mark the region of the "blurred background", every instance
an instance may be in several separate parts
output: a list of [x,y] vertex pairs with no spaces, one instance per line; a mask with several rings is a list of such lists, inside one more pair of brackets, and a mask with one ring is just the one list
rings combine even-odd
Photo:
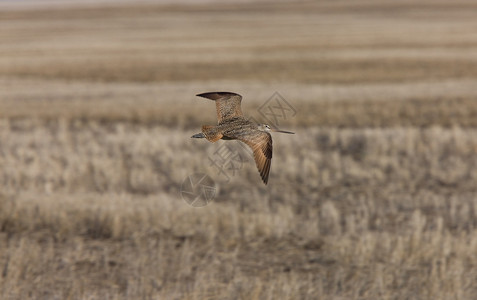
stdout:
[[[477,88],[477,4],[473,1],[208,1],[204,0],[158,1],[22,1],[0,0],[0,299],[468,299],[477,298]],[[274,134],[274,153],[268,186],[263,185],[253,161],[236,141],[210,143],[189,138],[205,124],[216,124],[215,103],[194,96],[207,91],[230,91],[242,94],[244,115],[297,133],[293,135]],[[212,183],[211,203],[199,209],[190,205],[182,198],[191,174],[205,174]],[[232,153],[241,153],[233,168],[218,169],[213,158],[229,144]]]

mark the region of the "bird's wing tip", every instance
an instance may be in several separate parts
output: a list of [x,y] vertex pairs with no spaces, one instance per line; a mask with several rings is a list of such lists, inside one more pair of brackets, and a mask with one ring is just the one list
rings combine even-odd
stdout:
[[196,94],[196,96],[205,98],[213,100],[217,100],[228,96],[237,96],[241,97],[240,95],[232,92],[208,92],[204,93]]

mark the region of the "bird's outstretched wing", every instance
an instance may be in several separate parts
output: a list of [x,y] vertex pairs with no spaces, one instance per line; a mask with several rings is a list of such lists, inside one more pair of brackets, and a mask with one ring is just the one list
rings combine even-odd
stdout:
[[242,97],[238,94],[229,92],[211,92],[207,93],[204,93],[196,95],[197,96],[216,101],[217,116],[219,125],[224,120],[236,117],[243,117],[241,109],[241,101]]
[[256,164],[262,179],[265,184],[267,184],[270,170],[272,155],[273,148],[272,143],[272,139],[271,135],[267,132],[259,131],[254,132],[246,135],[239,138],[239,140],[247,144],[253,151]]

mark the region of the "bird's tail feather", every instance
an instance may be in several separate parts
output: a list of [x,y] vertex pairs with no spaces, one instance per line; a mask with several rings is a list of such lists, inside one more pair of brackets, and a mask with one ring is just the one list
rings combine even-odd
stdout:
[[208,140],[211,142],[215,142],[222,138],[223,136],[217,129],[216,131],[216,126],[207,125],[203,125],[205,126],[202,126],[202,131],[204,134],[207,140]]

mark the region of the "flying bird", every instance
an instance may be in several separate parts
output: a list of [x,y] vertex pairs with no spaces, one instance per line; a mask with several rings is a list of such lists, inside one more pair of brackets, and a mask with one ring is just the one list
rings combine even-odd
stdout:
[[267,184],[270,170],[272,155],[272,138],[270,132],[278,132],[290,134],[294,134],[293,132],[278,130],[266,124],[256,124],[244,118],[241,108],[242,95],[230,92],[209,92],[196,95],[197,96],[212,100],[216,102],[216,106],[218,122],[217,126],[207,125],[202,126],[202,132],[194,135],[190,138],[204,138],[213,143],[220,139],[227,140],[238,140],[246,144],[252,149],[258,170],[264,183]]

